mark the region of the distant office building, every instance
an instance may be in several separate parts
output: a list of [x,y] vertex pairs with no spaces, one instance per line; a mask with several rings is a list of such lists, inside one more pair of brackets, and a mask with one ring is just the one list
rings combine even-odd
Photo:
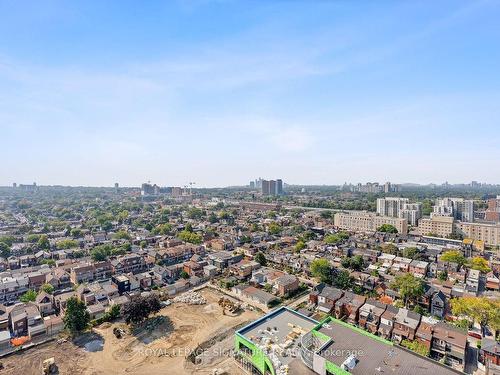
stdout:
[[415,226],[418,224],[418,220],[422,217],[422,204],[420,203],[405,203],[402,209],[399,214],[399,217],[407,219],[409,224],[413,225],[411,226]]
[[381,198],[377,199],[377,214],[382,216],[399,217],[400,213],[403,208],[405,204],[409,203],[409,198],[404,198],[389,197],[385,198]]
[[17,188],[17,183],[14,182],[13,184],[13,188]]
[[255,188],[255,181],[250,181],[249,186],[252,190],[253,189]]
[[422,217],[421,203],[410,203],[408,198],[387,197],[377,199],[377,214],[381,216],[387,216],[397,218],[403,218],[407,219],[408,223],[416,227],[418,220]]
[[396,184],[392,184],[391,182],[387,182],[382,185],[377,182],[368,182],[364,184],[359,183],[355,185],[345,183],[341,190],[347,191],[365,193],[371,193],[375,194],[384,193],[392,193],[401,191],[401,186]]
[[115,183],[114,185],[115,189],[115,192],[118,193],[119,189],[119,183]]
[[36,192],[38,189],[38,187],[35,181],[32,185],[26,184],[19,184],[19,189],[25,192]]
[[396,218],[385,216],[378,216],[372,213],[366,212],[355,212],[351,213],[336,213],[334,217],[334,224],[337,228],[354,231],[371,232],[375,232],[378,228],[384,224],[393,225],[398,231],[398,233],[404,234],[408,234],[408,223],[406,219],[402,218]]
[[282,195],[283,193],[283,183],[281,179],[277,179],[279,180],[261,180],[261,191],[263,196],[269,196]]
[[437,199],[431,215],[432,217],[437,216],[453,217],[454,219],[466,222],[474,222],[474,200],[466,200],[462,198],[444,198],[442,199]]
[[281,179],[277,179],[276,184],[276,194],[279,195],[283,195],[283,181]]
[[180,197],[182,194],[182,188],[180,187],[172,187],[171,194],[174,197]]

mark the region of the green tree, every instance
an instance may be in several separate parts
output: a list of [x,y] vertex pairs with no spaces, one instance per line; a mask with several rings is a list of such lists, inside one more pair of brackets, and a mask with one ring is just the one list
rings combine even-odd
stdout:
[[397,228],[392,225],[388,224],[382,224],[381,226],[377,228],[377,230],[378,232],[393,233],[393,234],[398,233]]
[[466,259],[460,250],[450,250],[445,252],[441,255],[440,260],[444,262],[449,262],[456,263],[460,266],[462,266],[466,263]]
[[469,260],[468,264],[467,265],[468,267],[474,270],[478,270],[483,273],[488,273],[492,270],[490,268],[487,260],[479,256],[476,256]]
[[410,302],[416,302],[416,300],[424,294],[424,285],[422,280],[409,273],[404,273],[406,274],[396,276],[395,280],[391,285],[392,288],[399,292],[400,295],[404,302],[405,307],[409,307],[408,306]]
[[295,249],[296,251],[300,251],[306,248],[306,243],[305,245],[304,241],[298,241],[296,245],[295,244]]
[[353,280],[348,271],[344,270],[342,270],[336,274],[333,281],[335,286],[340,289],[344,290],[348,290],[352,288],[353,286]]
[[395,245],[392,243],[386,243],[382,245],[381,244],[381,248],[382,252],[393,255],[398,255],[399,253],[399,248]]
[[184,279],[189,279],[190,277],[190,275],[184,270],[182,270],[180,274],[180,277]]
[[412,259],[416,259],[419,253],[419,251],[417,247],[407,247],[403,249],[403,254],[402,252],[403,257],[409,258]]
[[112,255],[113,250],[114,250],[113,246],[112,246],[108,244],[103,244],[105,245],[99,245],[93,248],[90,253],[92,260],[96,261],[96,262],[100,261],[104,261],[107,260],[110,255]]
[[52,294],[54,292],[54,288],[51,284],[45,283],[41,286],[41,290],[49,294]]
[[41,250],[46,250],[50,249],[50,243],[48,239],[47,235],[44,234],[40,236],[37,242],[37,248]]
[[79,228],[72,228],[70,232],[71,237],[76,238],[81,238],[83,233],[81,229]]
[[144,297],[139,295],[134,297],[126,304],[122,308],[122,313],[124,317],[127,324],[138,324],[142,322],[148,318],[151,314],[156,313],[161,310],[161,303],[157,295],[152,294],[146,297]]
[[451,300],[452,313],[456,316],[470,319],[473,321],[478,323],[482,326],[489,326],[494,331],[500,330],[500,299],[489,299],[485,297],[467,297],[457,298]]
[[131,238],[127,231],[121,230],[115,233],[113,237],[115,239],[119,239],[130,240]]
[[163,223],[165,224],[160,224],[156,226],[153,230],[154,235],[155,234],[162,235],[166,235],[171,234],[173,229],[172,225],[168,223]]
[[25,303],[29,302],[33,302],[36,300],[37,294],[35,291],[30,289],[26,292],[20,297],[20,301]]
[[254,260],[257,262],[262,266],[266,266],[267,264],[267,260],[264,254],[265,253],[259,252],[255,254]]
[[422,356],[428,357],[430,353],[430,349],[425,345],[415,340],[414,341],[406,340],[401,341],[401,345],[409,349]]
[[448,278],[448,272],[445,270],[438,273],[438,279],[442,281],[446,281]]
[[268,227],[268,232],[272,235],[279,235],[281,232],[282,231],[282,227],[278,224],[274,222],[272,223],[270,223]]
[[55,244],[58,249],[68,249],[78,247],[78,241],[70,239],[63,239],[65,240],[61,240]]
[[332,280],[332,273],[333,269],[327,259],[321,258],[320,259],[316,259],[312,262],[310,267],[311,273],[314,277],[318,278],[321,282],[325,282],[326,283],[331,284]]
[[65,315],[63,319],[65,327],[73,336],[85,330],[89,326],[90,320],[90,315],[86,308],[85,303],[81,301],[76,297],[72,297],[67,300]]
[[203,237],[199,234],[194,233],[187,230],[182,230],[178,235],[179,239],[183,241],[195,244],[201,244],[203,241]]
[[11,252],[10,251],[10,246],[3,242],[0,242],[0,256],[4,258],[8,258],[9,257]]

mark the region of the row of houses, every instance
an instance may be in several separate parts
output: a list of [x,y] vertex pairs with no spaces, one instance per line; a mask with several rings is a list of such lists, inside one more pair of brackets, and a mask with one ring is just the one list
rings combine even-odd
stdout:
[[320,284],[310,294],[309,300],[318,310],[346,321],[351,324],[356,325],[380,337],[400,343],[406,340],[412,341],[416,340],[424,345],[428,349],[430,356],[436,359],[442,359],[452,366],[463,368],[467,349],[467,334],[456,327],[432,318],[424,317],[413,311],[406,309],[384,304],[380,301]]

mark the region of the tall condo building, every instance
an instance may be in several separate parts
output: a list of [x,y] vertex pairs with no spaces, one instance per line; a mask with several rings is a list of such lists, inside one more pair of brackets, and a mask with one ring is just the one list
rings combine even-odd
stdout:
[[431,215],[432,217],[437,216],[445,216],[452,217],[457,220],[465,222],[474,222],[474,200],[466,200],[462,198],[444,198],[442,199],[437,199]]
[[381,198],[377,199],[377,214],[381,216],[386,216],[396,218],[402,218],[407,219],[408,223],[416,227],[418,221],[422,216],[422,207],[421,203],[409,203],[409,198],[388,197],[386,198]]

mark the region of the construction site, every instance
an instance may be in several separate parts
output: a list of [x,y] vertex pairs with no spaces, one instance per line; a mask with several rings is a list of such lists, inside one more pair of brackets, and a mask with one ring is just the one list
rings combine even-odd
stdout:
[[169,374],[237,374],[244,374],[231,356],[234,345],[234,335],[236,330],[258,318],[262,314],[249,306],[242,306],[237,300],[211,288],[206,287],[196,292],[188,292],[167,301],[166,306],[154,317],[144,324],[131,330],[125,323],[105,323],[93,329],[91,333],[83,335],[74,342],[63,340],[53,341],[22,352],[23,360],[19,362],[18,355],[12,355],[1,360],[3,367],[2,374],[14,375],[25,374],[64,374],[77,373],[86,375],[135,374],[164,375],[167,370]]

